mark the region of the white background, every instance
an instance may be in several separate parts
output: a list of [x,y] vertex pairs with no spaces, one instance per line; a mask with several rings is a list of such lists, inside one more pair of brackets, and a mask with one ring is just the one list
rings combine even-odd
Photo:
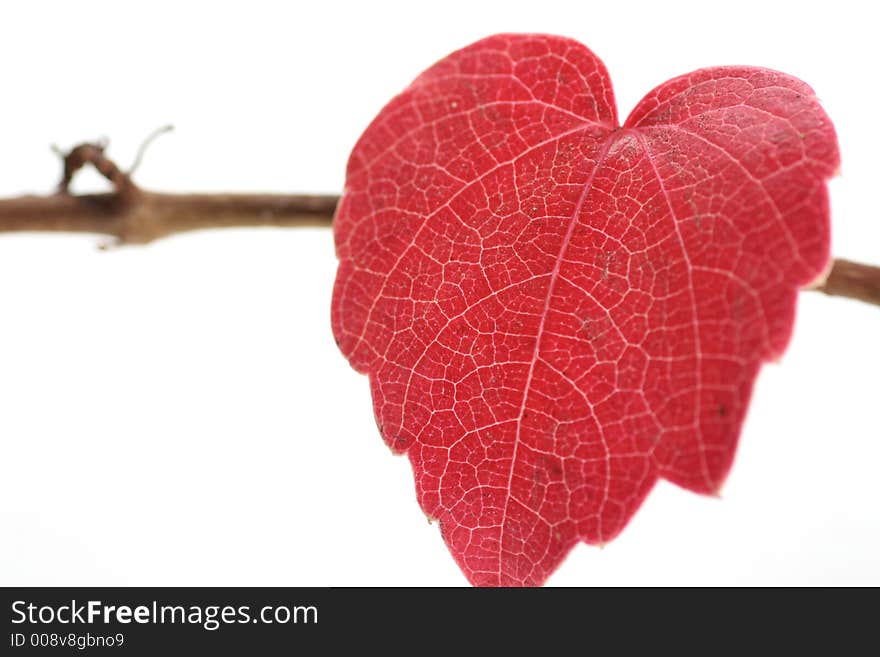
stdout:
[[[462,585],[467,583],[416,503],[408,461],[392,456],[375,429],[366,379],[349,368],[330,336],[329,307],[335,264],[330,230],[263,230],[192,233],[147,246],[100,253],[96,236],[0,235],[0,585]],[[433,61],[476,39],[501,31],[544,31],[579,38],[605,60],[614,81],[622,118],[646,91],[670,77],[711,64],[753,64],[784,70],[812,84],[838,128],[843,156],[842,175],[832,182],[835,254],[880,264],[880,222],[878,218],[877,39],[867,3],[735,3],[455,2],[436,0],[429,4],[235,3],[5,2],[0,9],[0,196],[51,190],[59,165],[47,147],[109,136],[111,155],[127,166],[145,134],[170,121],[177,130],[152,146],[136,180],[147,188],[182,191],[339,192],[350,147],[383,104]],[[578,545],[548,585],[667,584],[880,584],[880,378],[880,308],[804,292],[793,342],[781,364],[767,366],[759,378],[736,462],[720,499],[702,498],[661,482],[621,537],[603,549]],[[91,172],[76,184],[79,191],[106,188]]]

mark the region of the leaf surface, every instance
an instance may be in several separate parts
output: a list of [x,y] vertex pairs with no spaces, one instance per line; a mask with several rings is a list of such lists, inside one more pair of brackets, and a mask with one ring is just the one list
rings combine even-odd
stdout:
[[835,130],[808,85],[784,73],[753,67],[712,67],[670,80],[648,94],[620,127],[609,76],[597,56],[574,40],[546,35],[497,35],[460,50],[432,66],[381,111],[353,150],[333,228],[339,264],[332,306],[332,328],[339,346],[354,367],[369,376],[378,428],[388,445],[411,459],[419,503],[428,515],[439,520],[443,538],[466,576],[475,585],[541,585],[578,541],[603,545],[621,531],[660,476],[698,493],[716,493],[729,470],[755,378],[762,363],[782,354],[792,331],[797,290],[821,275],[829,260],[829,214],[826,181],[839,166]]

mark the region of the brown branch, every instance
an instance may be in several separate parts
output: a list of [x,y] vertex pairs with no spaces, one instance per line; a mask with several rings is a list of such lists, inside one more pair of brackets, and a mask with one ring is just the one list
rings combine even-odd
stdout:
[[[128,173],[124,172],[104,154],[105,144],[84,142],[65,154],[56,150],[62,158],[63,171],[58,193],[50,196],[29,196],[0,200],[0,232],[17,231],[56,231],[97,233],[111,236],[120,244],[143,244],[180,232],[221,227],[330,225],[338,197],[313,195],[219,194],[167,194],[144,191],[135,184]],[[116,191],[104,194],[72,195],[68,189],[75,174],[88,163],[113,184]],[[157,136],[171,129],[167,126],[149,136],[139,151],[131,172],[138,166],[145,147]]]
[[[149,192],[138,187],[129,176],[139,163],[146,146],[159,135],[171,130],[171,126],[165,126],[149,136],[139,150],[135,163],[129,172],[124,172],[104,154],[105,143],[85,143],[78,145],[65,154],[56,149],[62,160],[63,171],[58,192],[50,196],[29,196],[0,200],[0,232],[17,231],[53,231],[97,233],[111,236],[120,244],[144,244],[176,233],[210,228],[264,226],[323,226],[331,224],[338,197],[333,195],[205,194],[169,194]],[[113,185],[116,191],[103,194],[73,195],[68,192],[74,175],[89,163]]]
[[290,227],[313,226],[330,226],[338,197],[333,195],[210,194],[170,194],[150,192],[136,188],[132,194],[111,193],[84,195],[58,193],[48,196],[25,196],[0,200],[0,232],[23,231],[81,232],[108,235],[116,239],[119,244],[144,244],[176,233],[212,228],[266,226]]
[[835,259],[831,270],[824,283],[812,289],[833,296],[841,296],[855,299],[875,305],[880,305],[880,267],[872,266],[841,259]]
[[[339,196],[333,195],[209,194],[171,194],[150,192],[135,186],[130,177],[105,156],[103,144],[81,144],[63,156],[64,172],[58,193],[47,196],[25,196],[0,200],[0,232],[23,231],[51,231],[95,233],[111,236],[120,244],[143,244],[178,233],[212,228],[272,226],[276,227],[331,226]],[[811,289],[833,296],[847,297],[880,306],[880,268],[837,259],[824,283]],[[103,194],[73,195],[66,191],[73,176],[84,164],[91,164],[114,184],[115,191]]]

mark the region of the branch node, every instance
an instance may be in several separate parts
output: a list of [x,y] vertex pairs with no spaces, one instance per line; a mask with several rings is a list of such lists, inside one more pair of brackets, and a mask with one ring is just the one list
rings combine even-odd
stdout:
[[134,184],[128,174],[124,172],[111,160],[104,153],[108,143],[105,138],[96,142],[88,142],[77,145],[65,154],[58,147],[53,145],[53,150],[62,158],[63,172],[58,188],[60,194],[70,195],[70,185],[75,174],[86,164],[90,164],[114,186],[116,193],[120,200],[124,202],[132,200],[138,193],[138,189]]

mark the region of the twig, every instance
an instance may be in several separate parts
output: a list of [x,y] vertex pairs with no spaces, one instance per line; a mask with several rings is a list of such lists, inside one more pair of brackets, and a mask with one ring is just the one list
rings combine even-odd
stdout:
[[813,289],[832,296],[841,296],[855,299],[868,303],[880,306],[880,267],[866,265],[842,259],[835,259],[831,271],[823,284]]
[[118,244],[143,244],[177,233],[211,228],[230,227],[273,226],[281,227],[330,226],[338,197],[329,195],[213,194],[170,194],[149,192],[138,189],[137,198],[118,193],[75,195],[60,193],[48,196],[25,196],[0,200],[0,232],[27,231],[85,232],[112,236]]
[[[333,195],[213,194],[169,194],[146,191],[140,188],[104,154],[105,144],[88,143],[78,145],[63,157],[64,170],[58,193],[46,196],[25,196],[0,200],[0,232],[23,231],[50,231],[95,233],[111,236],[119,244],[143,244],[178,233],[212,228],[269,226],[282,227],[321,226],[330,228],[339,196]],[[880,268],[837,258],[824,284],[810,289],[834,296],[847,297],[880,306]],[[91,164],[114,185],[115,191],[103,194],[71,195],[68,190],[74,174],[86,164]],[[135,166],[147,144],[167,127],[151,135],[142,147]]]
[[[151,192],[139,188],[126,173],[104,154],[106,143],[82,143],[65,154],[55,149],[62,158],[63,171],[58,193],[47,196],[25,196],[0,200],[0,232],[19,231],[51,231],[96,233],[111,236],[119,244],[143,244],[177,233],[211,228],[263,226],[330,226],[338,199],[336,195],[206,194],[171,194]],[[116,188],[111,193],[75,195],[69,193],[69,186],[75,174],[83,167],[90,164]],[[142,145],[133,169],[137,166],[144,149],[157,136],[171,128],[167,127],[153,133]]]

